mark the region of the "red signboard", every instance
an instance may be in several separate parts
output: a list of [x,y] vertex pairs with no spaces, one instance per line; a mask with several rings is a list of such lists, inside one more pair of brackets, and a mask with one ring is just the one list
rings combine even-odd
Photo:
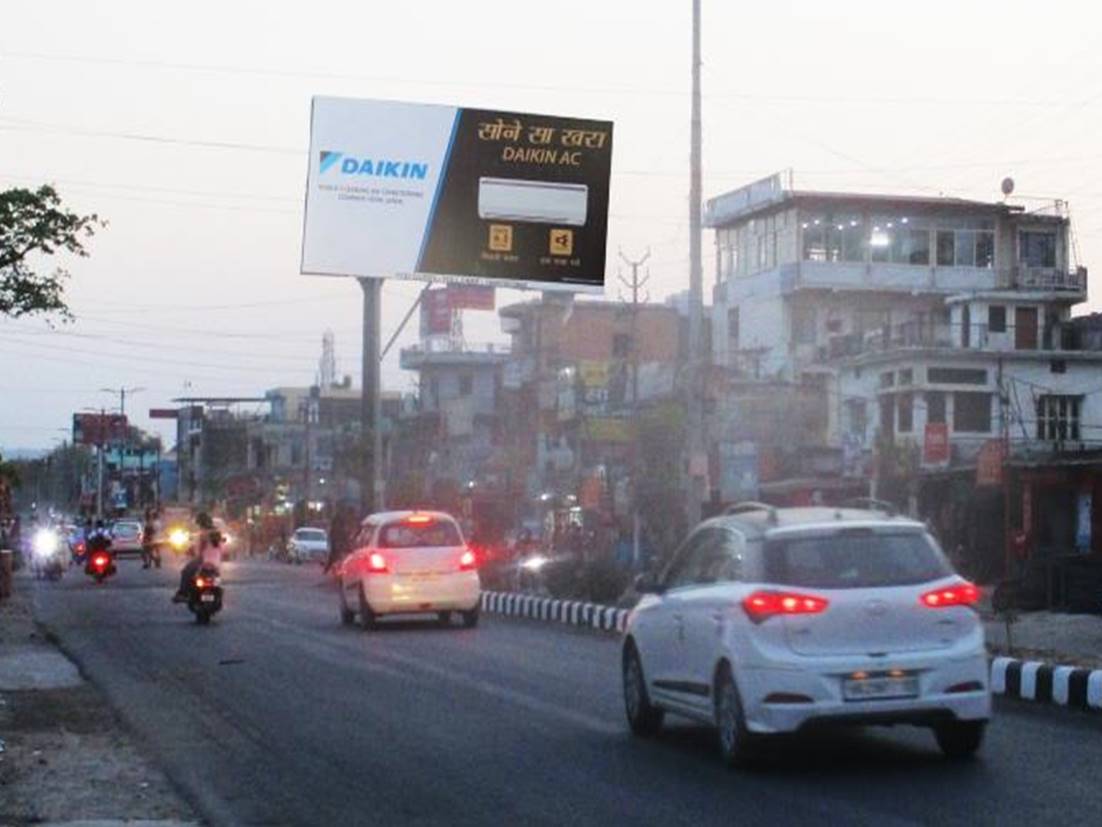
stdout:
[[167,409],[161,408],[151,408],[149,411],[149,418],[154,419],[178,419],[178,409],[171,408]]
[[452,322],[452,309],[449,299],[449,289],[435,289],[424,292],[421,303],[421,336],[444,335],[450,334]]
[[1003,440],[995,439],[986,441],[981,448],[978,456],[976,486],[991,486],[1000,485],[1003,480],[1003,468],[1006,452]]
[[449,284],[446,289],[450,306],[454,310],[463,309],[486,310],[495,310],[495,293],[494,288],[475,285],[469,285]]
[[126,415],[115,414],[76,413],[73,417],[73,444],[78,445],[103,445],[114,442],[120,442],[126,440],[128,425]]
[[923,451],[923,464],[931,466],[948,464],[950,459],[950,449],[948,423],[927,423],[925,429]]

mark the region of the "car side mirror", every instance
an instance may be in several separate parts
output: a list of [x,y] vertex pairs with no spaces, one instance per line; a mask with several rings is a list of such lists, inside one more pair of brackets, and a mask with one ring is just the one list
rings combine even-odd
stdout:
[[641,573],[634,579],[634,590],[640,594],[659,594],[664,590],[657,576],[651,573]]

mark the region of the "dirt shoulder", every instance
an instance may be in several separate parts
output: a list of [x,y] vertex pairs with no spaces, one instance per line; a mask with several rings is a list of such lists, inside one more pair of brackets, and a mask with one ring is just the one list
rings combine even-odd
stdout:
[[0,824],[32,824],[89,821],[137,820],[176,823],[200,823],[191,809],[176,793],[167,779],[142,753],[98,689],[81,678],[34,624],[30,599],[31,581],[18,577],[12,598],[0,603]]

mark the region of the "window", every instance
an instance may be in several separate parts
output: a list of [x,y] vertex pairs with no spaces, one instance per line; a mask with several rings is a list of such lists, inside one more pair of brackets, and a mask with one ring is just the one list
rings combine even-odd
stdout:
[[899,386],[908,386],[913,384],[913,369],[901,369],[899,372]]
[[728,337],[731,344],[736,348],[739,346],[740,334],[740,326],[739,307],[735,306],[728,309]]
[[910,433],[913,429],[913,394],[908,392],[906,393],[901,393],[897,395],[898,420],[898,431],[901,433]]
[[955,432],[989,433],[991,428],[991,402],[992,394],[988,393],[966,392],[956,392],[954,396],[954,423],[953,428]]
[[926,370],[929,384],[958,384],[985,385],[987,381],[987,371],[982,369],[939,367],[931,367]]
[[881,372],[879,379],[879,385],[881,389],[894,387],[894,373],[891,371]]
[[925,395],[927,423],[946,423],[946,396],[944,392],[938,391],[927,391]]
[[816,340],[816,316],[814,307],[798,306],[793,308],[792,315],[792,331],[794,344],[814,344]]
[[1031,267],[1056,267],[1056,233],[1047,232],[1026,231],[1019,234],[1019,261],[1021,265]]
[[846,402],[846,406],[848,423],[848,433],[864,438],[867,428],[867,406],[865,400],[855,399],[851,399]]
[[676,589],[699,583],[701,577],[712,572],[717,567],[715,557],[722,548],[723,535],[728,532],[713,528],[703,528],[688,538],[676,555],[664,578],[666,589]]
[[628,334],[614,334],[612,342],[612,357],[623,359],[629,357],[631,350],[631,336]]
[[956,231],[956,246],[955,265],[960,266],[971,267],[975,266],[975,257],[976,235],[974,231]]
[[988,308],[988,331],[991,333],[1002,333],[1006,332],[1006,307],[1001,305],[990,305]]
[[937,266],[953,266],[955,259],[955,235],[953,231],[949,230],[939,230],[936,234],[937,258]]
[[895,405],[895,401],[892,395],[887,395],[880,398],[879,402],[880,410],[880,430],[882,435],[888,437],[894,436],[895,430],[894,425]]
[[923,265],[929,265],[929,232],[924,229],[903,229],[895,228],[892,235],[891,260],[896,263]]
[[462,545],[462,541],[454,523],[447,519],[443,520],[433,519],[425,523],[396,522],[385,525],[380,533],[379,546],[385,548],[453,547]]
[[976,234],[975,266],[983,268],[993,268],[995,247],[993,232],[979,231]]
[[460,375],[459,382],[459,396],[469,396],[472,394],[473,386],[473,377],[469,374]]
[[1082,397],[1062,395],[1042,395],[1036,401],[1037,421],[1037,438],[1041,440],[1054,441],[1078,441],[1080,437],[1080,414]]
[[768,582],[804,588],[835,589],[912,585],[947,577],[952,570],[931,537],[921,532],[881,532],[870,529],[852,528],[823,535],[768,541],[765,553],[765,578]]
[[858,214],[825,214],[810,215],[801,224],[803,243],[802,255],[805,260],[827,262],[864,262],[865,233],[864,223]]

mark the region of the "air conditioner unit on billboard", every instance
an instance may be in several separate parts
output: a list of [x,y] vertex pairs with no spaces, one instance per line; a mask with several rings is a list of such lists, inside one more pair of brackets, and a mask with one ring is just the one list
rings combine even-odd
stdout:
[[577,184],[482,177],[479,181],[478,216],[485,220],[502,220],[582,226],[587,222],[588,188],[585,184]]

